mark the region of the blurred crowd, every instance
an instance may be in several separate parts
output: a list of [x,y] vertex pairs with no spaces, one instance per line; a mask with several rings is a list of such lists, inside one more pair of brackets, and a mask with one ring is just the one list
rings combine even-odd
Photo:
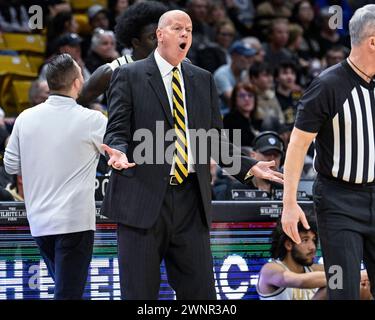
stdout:
[[[220,100],[220,107],[225,129],[241,129],[242,151],[260,160],[275,160],[277,169],[282,170],[283,160],[298,107],[298,101],[309,84],[321,71],[345,59],[349,52],[348,22],[356,8],[372,1],[328,0],[269,0],[162,0],[167,9],[183,9],[189,14],[193,22],[193,43],[188,56],[192,63],[213,73]],[[123,56],[133,56],[134,60],[147,56],[156,45],[154,30],[147,29],[151,21],[142,21],[135,16],[125,18],[127,10],[140,1],[128,0],[115,0],[101,1],[84,9],[75,10],[72,1],[58,0],[38,1],[0,0],[0,33],[39,33],[46,37],[45,60],[39,67],[38,76],[33,82],[29,91],[29,107],[39,104],[48,97],[48,86],[45,79],[46,65],[51,57],[60,53],[69,53],[81,67],[85,81],[101,66]],[[214,199],[220,200],[231,199],[230,189],[235,188],[236,182],[227,177],[223,171],[212,161],[211,168]],[[22,177],[8,177],[1,166],[0,173],[1,199],[22,199]],[[0,153],[3,153],[15,119],[6,115],[6,110],[0,109]],[[28,8],[35,3],[43,8],[43,30],[30,30]],[[106,94],[102,94],[85,106],[107,114]],[[342,27],[332,28],[333,11],[328,8],[336,4],[342,8]],[[314,151],[312,146],[309,151],[303,175],[306,180],[314,178],[312,160]],[[253,180],[248,187],[271,192],[272,186],[262,181]],[[98,168],[98,174],[105,175],[109,170],[102,161]],[[5,51],[0,54],[10,54]]]

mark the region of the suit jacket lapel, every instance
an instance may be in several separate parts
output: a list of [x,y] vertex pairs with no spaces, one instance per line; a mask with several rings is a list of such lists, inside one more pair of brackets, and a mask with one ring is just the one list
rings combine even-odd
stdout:
[[196,105],[194,102],[194,84],[195,86],[194,76],[193,72],[190,70],[189,66],[186,66],[186,62],[182,64],[182,69],[184,81],[185,91],[185,100],[188,117],[188,123],[189,129],[193,129],[195,125],[195,111],[196,111],[194,107]]
[[[173,128],[173,120],[167,93],[159,70],[157,66],[156,62],[154,58],[154,52],[148,58],[148,64],[147,68],[148,80],[150,84],[158,98],[163,108],[166,117],[171,127]],[[143,98],[147,99],[150,97],[145,97]]]

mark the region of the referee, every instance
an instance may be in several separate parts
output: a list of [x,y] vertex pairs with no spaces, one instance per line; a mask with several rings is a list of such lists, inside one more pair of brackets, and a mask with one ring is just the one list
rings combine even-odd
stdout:
[[328,295],[330,299],[360,299],[360,268],[362,259],[366,266],[373,296],[375,292],[375,169],[375,98],[374,93],[375,83],[373,79],[375,72],[375,5],[366,5],[355,12],[349,24],[352,50],[347,60],[333,66],[323,72],[312,82],[299,103],[297,117],[286,157],[284,178],[285,184],[284,192],[282,222],[285,233],[297,243],[301,242],[297,227],[298,220],[302,222],[305,227],[309,227],[303,212],[297,203],[296,196],[298,183],[302,169],[305,155],[310,144],[315,138],[316,154],[314,165],[318,175],[314,185],[314,201],[328,285]]

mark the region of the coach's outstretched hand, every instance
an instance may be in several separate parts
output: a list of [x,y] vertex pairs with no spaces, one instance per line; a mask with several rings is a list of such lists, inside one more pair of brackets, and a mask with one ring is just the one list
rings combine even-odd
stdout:
[[251,168],[250,173],[256,177],[263,179],[268,180],[282,184],[284,183],[283,178],[283,174],[279,172],[272,169],[273,167],[274,169],[276,164],[274,160],[270,161],[260,161],[255,165]]
[[101,146],[103,150],[107,153],[109,157],[108,166],[112,166],[114,169],[118,170],[127,169],[135,166],[135,163],[129,163],[126,154],[118,150],[111,148],[105,144],[102,144]]

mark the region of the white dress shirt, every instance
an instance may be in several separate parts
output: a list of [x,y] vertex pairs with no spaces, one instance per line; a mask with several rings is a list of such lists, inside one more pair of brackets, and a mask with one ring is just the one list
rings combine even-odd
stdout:
[[34,107],[27,109],[18,116],[5,152],[4,161],[5,168],[8,173],[22,175],[26,210],[31,232],[34,237],[95,230],[96,212],[94,195],[96,170],[100,153],[100,148],[106,128],[107,119],[102,113],[82,107],[72,98],[63,96],[51,95],[45,102]]
[[[172,88],[173,68],[175,67],[168,62],[159,54],[156,48],[154,55],[158,68],[159,68],[168,97],[171,113],[173,116],[173,92]],[[188,115],[186,107],[186,99],[184,83],[182,71],[181,66],[181,62],[177,67],[179,71],[180,81],[182,92],[184,99],[184,105],[183,105],[185,113],[185,118],[186,136],[188,143],[188,172],[190,173],[195,172],[194,161],[192,154],[191,147],[189,130],[188,121]],[[173,175],[175,166],[175,161],[173,157],[173,161],[170,174]]]

